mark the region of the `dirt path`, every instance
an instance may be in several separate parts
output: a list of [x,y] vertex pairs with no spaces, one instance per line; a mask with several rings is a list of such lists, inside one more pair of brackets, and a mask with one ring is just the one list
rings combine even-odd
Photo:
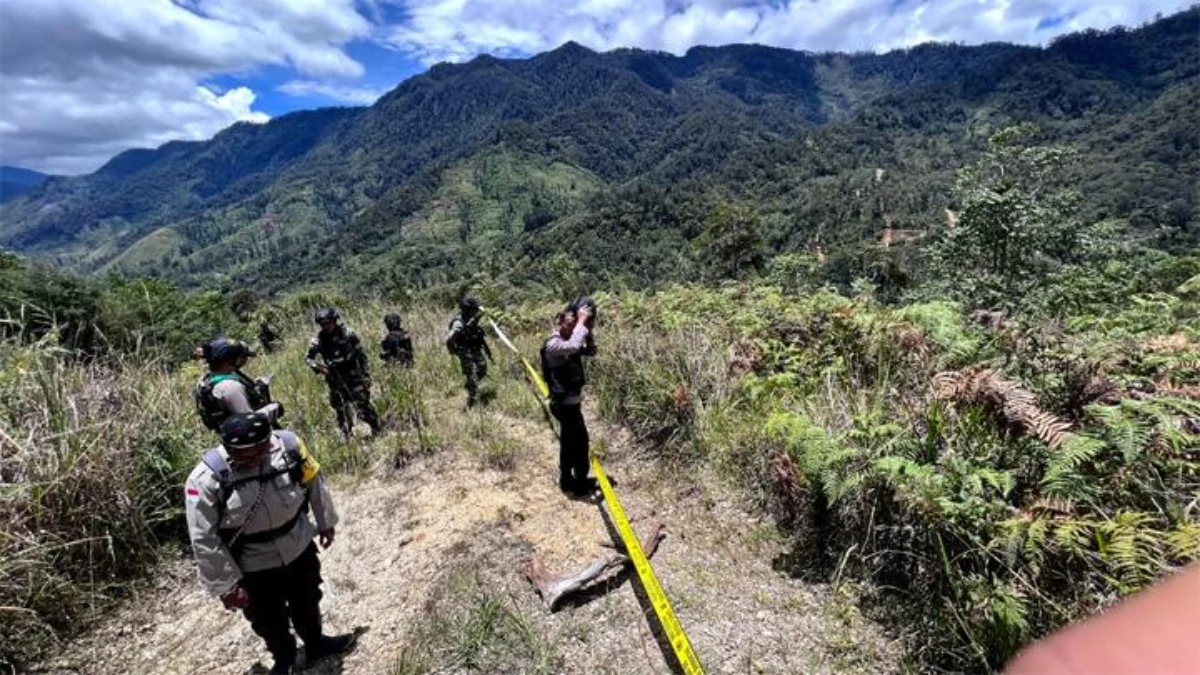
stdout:
[[[555,572],[567,572],[596,557],[608,536],[597,505],[565,499],[556,489],[556,443],[543,426],[495,411],[485,413],[516,449],[514,465],[502,470],[486,467],[479,457],[455,450],[416,460],[403,469],[368,481],[335,480],[333,491],[343,518],[335,545],[322,555],[327,627],[335,632],[366,629],[355,652],[339,663],[321,663],[307,673],[531,672],[554,673],[670,673],[629,580],[624,578],[590,600],[549,614],[520,573],[520,564],[535,554]],[[593,429],[611,440],[606,467],[619,482],[618,492],[631,518],[663,522],[668,533],[653,563],[703,664],[710,673],[883,672],[897,670],[898,652],[875,626],[859,618],[851,603],[837,599],[828,590],[783,577],[769,566],[778,549],[771,527],[754,521],[704,478],[672,476],[643,459],[612,430]],[[156,588],[125,607],[42,669],[53,673],[253,673],[270,660],[246,622],[200,592],[188,559],[167,565]]]

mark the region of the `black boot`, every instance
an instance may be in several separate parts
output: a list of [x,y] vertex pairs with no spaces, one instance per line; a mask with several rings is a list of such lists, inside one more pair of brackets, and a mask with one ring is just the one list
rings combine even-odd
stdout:
[[295,671],[294,656],[291,658],[277,658],[274,660],[272,668],[268,671],[268,675],[292,675]]
[[323,636],[314,644],[305,643],[305,654],[308,666],[323,658],[347,653],[352,650],[357,640],[357,633],[350,633],[336,636]]

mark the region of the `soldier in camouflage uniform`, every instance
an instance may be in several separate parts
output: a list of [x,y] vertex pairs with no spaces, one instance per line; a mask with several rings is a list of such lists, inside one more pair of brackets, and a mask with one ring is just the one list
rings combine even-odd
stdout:
[[473,407],[478,401],[479,382],[487,376],[487,361],[492,360],[492,354],[486,341],[484,331],[480,323],[482,316],[480,305],[476,298],[466,297],[460,303],[460,314],[451,321],[445,343],[450,353],[458,357],[465,379],[465,384],[468,394],[468,407]]
[[381,425],[376,412],[370,401],[371,382],[367,356],[357,335],[340,324],[338,312],[331,308],[323,308],[316,313],[315,320],[320,327],[320,333],[310,341],[306,362],[310,369],[324,376],[330,392],[330,403],[336,413],[339,427],[347,437],[351,434],[353,422],[350,410],[351,404],[357,409],[359,418],[370,425],[373,432],[380,432]]
[[386,363],[399,363],[410,369],[414,363],[414,353],[412,339],[402,327],[401,315],[395,313],[390,313],[383,317],[387,333],[381,344],[381,359]]

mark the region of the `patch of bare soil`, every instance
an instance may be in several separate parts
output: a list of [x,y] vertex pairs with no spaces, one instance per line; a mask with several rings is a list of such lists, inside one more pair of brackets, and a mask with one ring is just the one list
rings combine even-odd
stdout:
[[[415,460],[401,471],[364,481],[334,480],[333,491],[343,518],[334,547],[322,554],[327,632],[363,631],[357,649],[343,660],[318,663],[310,673],[528,672],[557,673],[669,673],[669,661],[652,635],[653,613],[641,598],[635,574],[621,573],[552,613],[547,611],[519,569],[533,555],[558,574],[573,571],[597,557],[611,537],[598,504],[566,499],[556,488],[556,442],[544,426],[489,411],[496,425],[516,448],[512,470],[490,469],[478,456],[454,451]],[[898,648],[848,603],[825,588],[783,577],[769,563],[781,549],[772,527],[755,519],[705,476],[679,476],[641,457],[614,432],[594,424],[593,434],[611,437],[606,469],[618,480],[617,491],[638,530],[660,521],[668,533],[652,563],[708,673],[888,672],[898,669]],[[269,665],[268,655],[241,615],[225,611],[198,588],[189,559],[165,565],[155,586],[40,669],[52,673],[247,673]]]

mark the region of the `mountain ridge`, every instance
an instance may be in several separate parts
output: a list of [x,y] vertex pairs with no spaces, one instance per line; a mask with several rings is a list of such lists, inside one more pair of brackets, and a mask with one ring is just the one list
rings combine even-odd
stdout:
[[[825,200],[826,183],[868,168],[887,168],[901,184],[895,190],[921,207],[886,204],[852,222],[836,214],[815,211],[800,222],[779,224],[767,239],[779,251],[804,248],[834,229],[847,245],[879,225],[881,209],[915,220],[935,213],[954,170],[980,148],[988,132],[1010,122],[1032,121],[1042,125],[1048,140],[1083,144],[1088,152],[1104,144],[1103,131],[1146,113],[1166,92],[1179,114],[1200,70],[1194,27],[1200,24],[1200,9],[1192,9],[1135,30],[1094,31],[1063,37],[1042,48],[993,43],[979,46],[927,45],[881,54],[819,54],[752,45],[694,47],[682,56],[630,49],[599,53],[571,44],[524,60],[481,56],[462,64],[440,64],[401,83],[371,107],[297,111],[262,125],[236,124],[206,142],[172,142],[153,150],[125,151],[88,176],[50,181],[0,209],[0,245],[86,271],[100,270],[148,236],[180,242],[176,253],[126,271],[166,276],[187,284],[258,284],[271,291],[297,281],[288,264],[319,265],[325,272],[300,275],[308,283],[345,273],[343,261],[388,242],[401,247],[405,220],[421,209],[443,172],[502,148],[563,162],[606,182],[593,201],[632,185],[689,191],[688,200],[708,203],[733,194],[750,203],[774,201],[785,188],[782,173],[809,177],[794,196],[798,202]],[[525,232],[523,206],[491,226],[507,247],[527,260],[547,254],[537,240],[550,232],[575,237],[567,222],[592,222],[604,205],[589,202],[557,215],[535,233]],[[1175,127],[1158,144],[1182,149],[1150,167],[1155,181],[1168,183],[1172,214],[1195,207],[1195,191],[1179,181],[1199,155],[1192,131]],[[1130,217],[1155,206],[1117,186],[1093,205],[1096,217]],[[1123,164],[1089,179],[1106,182],[1142,163],[1137,152],[1115,154]],[[841,148],[837,157],[812,157],[805,142]],[[1164,130],[1127,127],[1135,144]],[[770,222],[795,217],[773,206],[760,211]],[[284,222],[283,234],[263,234],[264,221]],[[308,249],[280,263],[281,251],[299,246]],[[337,257],[316,249],[338,246]],[[1176,226],[1195,225],[1190,214]],[[829,164],[815,173],[809,163]]]

